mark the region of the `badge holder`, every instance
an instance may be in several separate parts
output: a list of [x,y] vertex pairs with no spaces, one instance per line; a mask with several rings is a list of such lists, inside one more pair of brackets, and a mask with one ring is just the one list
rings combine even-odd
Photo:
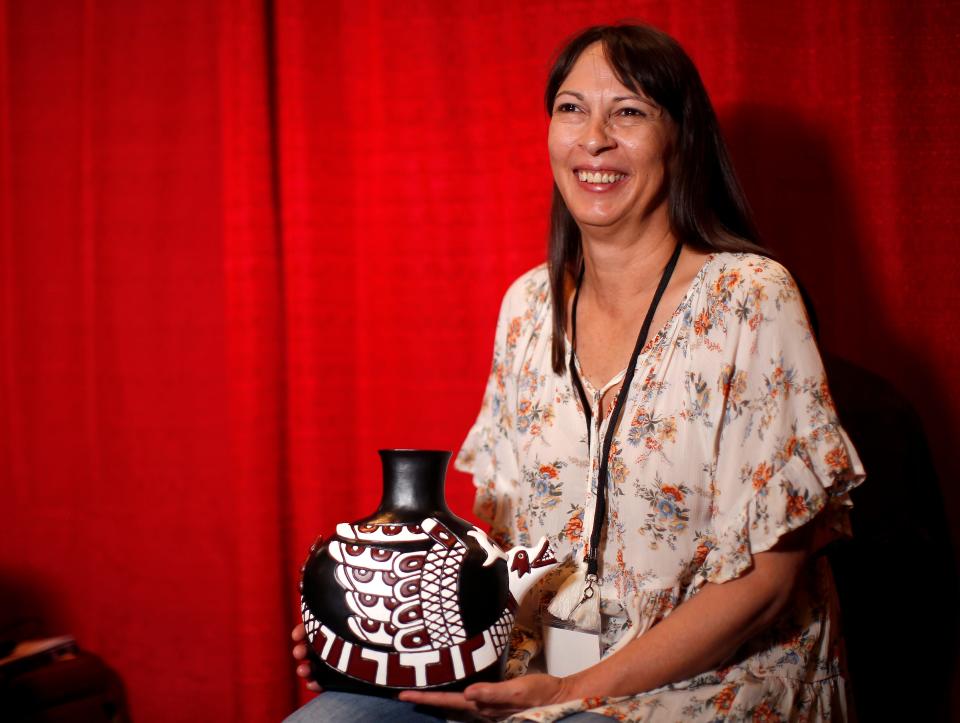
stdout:
[[[598,663],[601,656],[600,636],[599,587],[596,577],[587,575],[580,584],[581,574],[575,573],[567,579],[548,609],[542,615],[542,632],[546,670],[548,674],[561,677],[576,673]],[[574,590],[580,599],[568,613],[562,601],[571,594],[567,590]]]

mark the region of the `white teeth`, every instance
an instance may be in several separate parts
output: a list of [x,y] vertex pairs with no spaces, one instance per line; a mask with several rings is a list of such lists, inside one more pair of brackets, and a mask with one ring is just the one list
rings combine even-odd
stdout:
[[613,183],[625,178],[625,174],[604,172],[581,171],[577,171],[577,175],[580,181],[591,183]]

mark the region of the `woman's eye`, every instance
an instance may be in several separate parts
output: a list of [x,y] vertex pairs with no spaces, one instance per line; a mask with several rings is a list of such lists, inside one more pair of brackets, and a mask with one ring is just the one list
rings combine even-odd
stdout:
[[631,117],[646,117],[646,113],[638,108],[629,107],[625,107],[618,110],[619,114],[624,116]]
[[579,110],[575,104],[569,103],[562,103],[557,106],[556,111],[563,113],[575,112]]

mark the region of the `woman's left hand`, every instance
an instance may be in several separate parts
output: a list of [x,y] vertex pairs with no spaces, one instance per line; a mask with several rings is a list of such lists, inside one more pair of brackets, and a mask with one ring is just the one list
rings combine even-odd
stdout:
[[486,717],[500,718],[525,709],[561,702],[569,698],[564,680],[554,676],[543,674],[531,674],[498,683],[477,683],[469,686],[462,692],[403,691],[398,696],[400,700],[450,709],[470,711]]

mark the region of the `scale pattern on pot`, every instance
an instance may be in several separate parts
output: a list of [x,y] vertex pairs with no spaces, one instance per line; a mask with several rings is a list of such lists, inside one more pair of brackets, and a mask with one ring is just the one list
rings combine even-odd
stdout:
[[[419,525],[339,525],[336,533],[346,541],[330,541],[329,552],[336,561],[335,579],[343,590],[347,604],[353,614],[348,617],[347,624],[353,634],[367,642],[392,647],[399,651],[414,652],[449,647],[463,642],[466,638],[457,597],[459,571],[467,548],[447,527],[431,517]],[[401,542],[432,541],[431,547],[424,551],[403,552],[368,544],[386,540]]]

